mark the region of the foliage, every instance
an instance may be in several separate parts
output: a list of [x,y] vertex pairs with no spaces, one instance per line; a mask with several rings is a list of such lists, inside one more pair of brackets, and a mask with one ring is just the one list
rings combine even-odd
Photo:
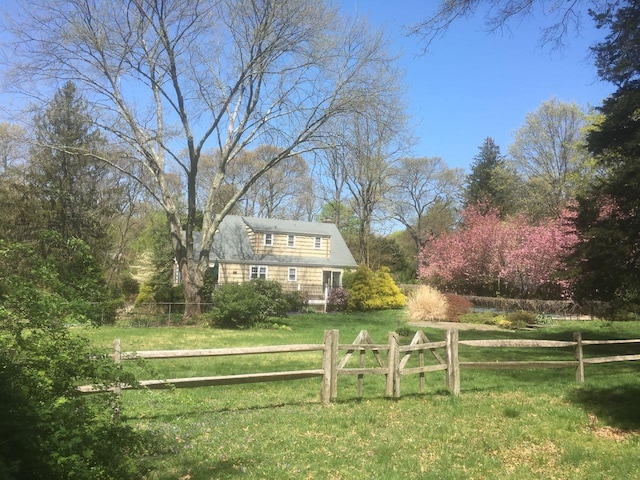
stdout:
[[435,288],[424,284],[414,291],[408,296],[407,303],[408,320],[415,322],[425,322],[443,320],[446,318],[449,305],[447,298]]
[[444,294],[447,301],[447,309],[446,316],[447,320],[454,322],[459,321],[459,316],[466,313],[470,312],[473,308],[473,303],[467,299],[458,295],[448,292]]
[[117,182],[108,164],[96,159],[106,150],[106,142],[100,133],[90,122],[89,106],[79,93],[74,82],[66,82],[55,94],[44,113],[35,117],[35,141],[30,153],[31,157],[27,179],[29,195],[41,213],[36,228],[58,231],[63,239],[80,238],[92,247],[94,254],[103,254],[107,249],[107,230],[123,199]]
[[140,290],[140,286],[139,282],[129,275],[122,277],[120,288],[127,299],[136,298]]
[[247,328],[259,324],[266,323],[269,318],[283,318],[287,316],[291,305],[287,297],[283,293],[280,283],[268,280],[258,279],[250,282],[235,284],[223,284],[213,293],[211,312],[202,315],[206,319],[210,317],[213,325],[236,328]]
[[512,328],[523,328],[527,325],[531,324],[535,324],[537,316],[535,313],[524,311],[517,311],[515,312],[509,312],[506,316],[507,321],[509,322]]
[[283,297],[286,302],[287,306],[287,312],[302,312],[306,310],[309,306],[309,300],[308,295],[304,292],[295,290],[293,291],[283,293]]
[[349,291],[344,288],[337,287],[330,290],[327,300],[327,311],[343,312],[348,309],[349,301]]
[[283,292],[280,282],[261,279],[256,279],[249,282],[253,287],[256,294],[258,296],[261,312],[264,318],[275,317],[282,318],[286,317],[289,312],[289,303]]
[[135,301],[135,305],[141,305],[155,303],[154,291],[152,286],[148,284],[144,284],[140,286],[138,294]]
[[603,104],[599,109],[603,119],[587,135],[588,150],[594,154],[602,175],[580,199],[575,224],[585,240],[578,245],[576,254],[572,257],[576,282],[576,294],[579,299],[591,299],[614,302],[619,307],[624,307],[625,298],[631,299],[640,287],[640,189],[640,124],[637,119],[640,106],[640,64],[637,53],[640,42],[640,2],[635,0],[622,3],[595,18],[599,28],[607,28],[609,32],[604,42],[598,43],[594,48],[599,75],[605,80],[613,82],[618,88]]
[[565,207],[574,199],[577,192],[587,184],[593,174],[588,153],[584,147],[583,132],[586,122],[586,115],[578,104],[561,102],[552,99],[545,102],[534,112],[527,115],[525,123],[515,134],[514,143],[508,148],[515,167],[523,182],[521,200],[529,218],[537,219],[557,218]]
[[155,286],[153,299],[158,303],[184,303],[184,293],[182,288],[178,285],[173,285],[161,284]]
[[349,310],[358,311],[380,310],[385,309],[401,308],[405,306],[406,302],[406,298],[401,292],[390,275],[388,267],[382,267],[375,272],[365,265],[361,265],[353,275],[349,282],[349,295],[348,306]]
[[545,326],[552,326],[557,324],[556,320],[550,315],[539,313],[535,315],[534,322],[532,322],[536,325]]
[[466,187],[464,191],[464,207],[473,207],[480,204],[488,208],[497,210],[501,217],[514,213],[514,209],[516,194],[515,190],[518,184],[518,180],[514,172],[511,172],[510,178],[505,178],[509,171],[505,156],[501,154],[499,146],[489,136],[479,148],[479,152],[474,158],[474,162],[471,167],[471,172],[466,179]]
[[478,294],[507,294],[518,297],[542,296],[557,297],[562,293],[563,282],[556,276],[565,268],[564,258],[576,242],[576,235],[566,230],[563,220],[548,220],[534,225],[521,216],[501,220],[497,211],[492,209],[483,214],[481,207],[464,209],[463,224],[458,230],[439,236],[425,246],[420,255],[419,278],[455,291]]
[[459,321],[463,323],[475,324],[486,325],[496,325],[500,321],[498,312],[488,311],[482,311],[480,312],[473,312],[464,314],[459,316]]
[[242,283],[240,284],[223,284],[215,292],[212,298],[212,307],[210,312],[203,314],[203,319],[207,320],[210,316],[212,325],[236,328],[246,328],[262,321],[258,299],[253,286],[249,283]]
[[[80,292],[64,282],[80,280],[59,269],[53,254],[60,245],[46,244],[50,250],[45,257],[28,245],[0,243],[0,387],[3,393],[0,400],[0,471],[5,479],[115,479],[140,478],[141,472],[136,457],[141,451],[141,437],[133,432],[131,428],[116,422],[112,417],[113,398],[109,395],[86,397],[78,396],[75,389],[78,383],[110,385],[118,381],[135,383],[131,375],[123,374],[110,359],[94,360],[96,354],[87,340],[69,331],[68,325],[86,323],[88,316],[85,302],[79,298],[89,295],[90,285],[83,285],[89,290]],[[81,248],[68,248],[68,266],[87,261],[86,252]]]

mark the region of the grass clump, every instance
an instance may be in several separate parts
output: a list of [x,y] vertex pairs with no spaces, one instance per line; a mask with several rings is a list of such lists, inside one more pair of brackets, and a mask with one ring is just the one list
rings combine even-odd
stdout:
[[413,292],[409,297],[407,304],[408,317],[410,321],[419,322],[425,322],[442,320],[446,318],[449,307],[449,303],[446,297],[436,289],[425,284]]

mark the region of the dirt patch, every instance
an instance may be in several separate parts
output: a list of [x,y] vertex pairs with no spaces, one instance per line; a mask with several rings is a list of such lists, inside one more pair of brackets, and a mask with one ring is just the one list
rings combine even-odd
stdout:
[[453,322],[410,322],[408,326],[417,327],[423,327],[437,328],[446,330],[450,329],[467,330],[498,331],[505,330],[495,325],[476,324]]

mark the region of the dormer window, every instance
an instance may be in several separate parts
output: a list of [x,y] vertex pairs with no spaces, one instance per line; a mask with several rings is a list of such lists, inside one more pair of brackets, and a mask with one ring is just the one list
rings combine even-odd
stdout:
[[287,237],[287,247],[295,247],[295,235],[291,235],[290,233]]
[[273,246],[273,234],[271,233],[265,233],[264,238],[264,245],[267,246]]
[[314,239],[314,248],[317,249],[321,249],[322,247],[322,237],[318,236],[317,235]]

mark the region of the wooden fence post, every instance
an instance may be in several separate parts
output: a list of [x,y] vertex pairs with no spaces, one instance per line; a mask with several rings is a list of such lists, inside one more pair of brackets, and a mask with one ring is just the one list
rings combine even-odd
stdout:
[[387,365],[388,371],[386,382],[386,388],[385,395],[388,397],[400,398],[399,360],[399,337],[397,333],[393,332],[389,332],[388,337],[389,348]]
[[339,335],[338,330],[326,330],[324,333],[324,346],[322,362],[322,367],[324,371],[322,382],[321,400],[325,405],[337,397],[337,359]]
[[573,332],[573,338],[576,343],[575,348],[575,358],[577,362],[576,371],[576,381],[584,384],[584,365],[583,350],[582,337],[581,332]]
[[447,377],[446,375],[447,383],[447,387],[455,397],[460,395],[460,374],[458,350],[459,345],[458,344],[459,334],[457,329],[446,330],[446,351]]
[[333,331],[325,329],[323,343],[324,341],[324,347],[322,359],[322,368],[324,372],[322,377],[321,398],[321,402],[325,404],[329,403],[331,398],[332,380],[332,375],[333,371],[332,366],[333,364],[332,359],[332,355],[334,338]]
[[[117,380],[114,387],[115,399],[115,404],[113,408],[114,418],[117,422],[119,419],[119,415],[120,411],[119,407],[119,403],[121,392],[121,386],[119,381]],[[116,339],[114,342],[114,362],[116,365],[116,367],[119,367],[121,363],[121,346],[120,339]]]

